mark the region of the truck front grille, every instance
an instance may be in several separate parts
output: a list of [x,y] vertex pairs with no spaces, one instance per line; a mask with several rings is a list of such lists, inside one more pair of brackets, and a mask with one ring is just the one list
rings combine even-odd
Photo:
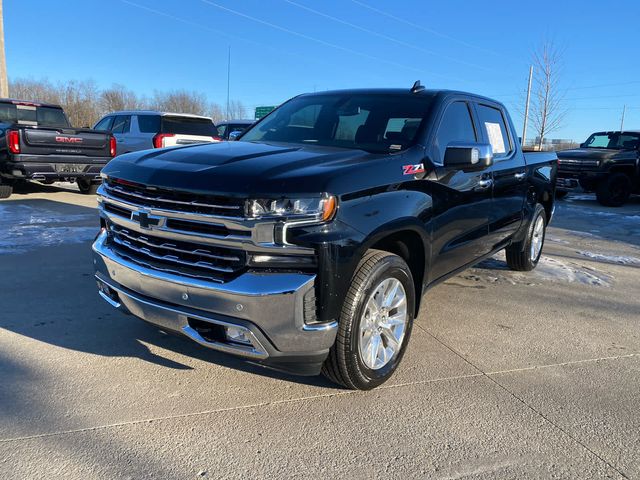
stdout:
[[103,184],[107,193],[114,198],[143,207],[152,208],[157,208],[182,212],[239,218],[243,217],[245,213],[245,203],[243,199],[237,198],[200,195],[148,186],[110,179]]
[[238,275],[246,268],[246,253],[242,250],[183,241],[169,240],[149,234],[144,234],[113,224],[109,224],[109,239],[112,248],[121,256],[134,262],[153,269],[181,275],[221,282],[226,281]]

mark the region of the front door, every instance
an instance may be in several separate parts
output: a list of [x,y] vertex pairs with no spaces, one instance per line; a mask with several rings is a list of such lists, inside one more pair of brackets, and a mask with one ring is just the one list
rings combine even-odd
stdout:
[[465,171],[461,167],[445,168],[443,164],[445,149],[452,142],[474,143],[479,140],[468,101],[454,101],[446,106],[429,150],[435,164],[437,165],[435,179],[430,181],[433,200],[433,216],[431,220],[432,258],[429,281],[434,281],[463,266],[467,265],[491,250],[487,245],[488,226],[492,200],[492,174],[490,169],[478,171]]

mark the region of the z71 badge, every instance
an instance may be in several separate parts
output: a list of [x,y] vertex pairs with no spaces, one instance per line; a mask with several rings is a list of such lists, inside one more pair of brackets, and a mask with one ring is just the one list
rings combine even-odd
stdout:
[[403,175],[414,175],[425,172],[425,169],[423,164],[417,164],[413,165],[404,165],[403,168]]

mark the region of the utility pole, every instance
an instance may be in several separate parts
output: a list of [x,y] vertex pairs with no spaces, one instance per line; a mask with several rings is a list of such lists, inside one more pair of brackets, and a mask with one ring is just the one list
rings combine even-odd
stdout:
[[626,103],[623,107],[622,115],[621,120],[621,126],[620,128],[621,132],[623,131],[625,115],[626,111]]
[[533,64],[530,67],[529,75],[527,92],[525,108],[524,117],[523,134],[522,132],[521,146],[523,147],[525,146],[526,138],[528,123],[529,107],[530,103],[530,98],[532,82],[533,68]]
[[229,45],[228,50],[228,62],[227,89],[226,110],[226,120],[230,120],[229,116],[230,100],[230,62],[231,48]]
[[5,98],[9,96],[8,79],[7,75],[6,62],[5,51],[4,34],[3,15],[3,11],[2,0],[0,0],[0,96]]

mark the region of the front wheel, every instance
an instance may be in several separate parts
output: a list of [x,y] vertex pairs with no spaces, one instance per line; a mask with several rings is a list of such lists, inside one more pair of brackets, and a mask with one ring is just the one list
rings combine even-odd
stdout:
[[76,182],[79,189],[82,194],[91,195],[95,195],[99,186],[99,184],[91,182],[91,180],[83,179],[79,178]]
[[337,338],[322,369],[323,374],[332,381],[351,389],[368,390],[380,385],[390,378],[401,361],[410,337],[415,309],[415,289],[411,272],[404,260],[398,256],[384,251],[369,250],[359,263],[350,288],[346,296],[340,317]]
[[526,237],[523,241],[515,243],[506,248],[506,257],[507,263],[510,269],[518,271],[530,271],[534,269],[539,261],[544,243],[546,231],[546,212],[541,204],[536,204],[533,216],[529,224]]
[[620,172],[611,174],[597,186],[596,192],[596,196],[599,203],[604,206],[619,207],[628,201],[632,191],[632,182],[629,176],[623,173]]

